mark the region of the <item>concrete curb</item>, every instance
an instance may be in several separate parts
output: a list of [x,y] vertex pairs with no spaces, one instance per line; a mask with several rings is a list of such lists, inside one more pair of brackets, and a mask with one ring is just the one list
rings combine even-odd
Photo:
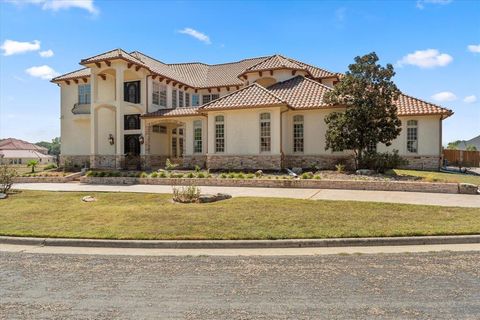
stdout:
[[150,240],[111,240],[89,239],[44,238],[0,236],[0,244],[47,246],[78,247],[115,248],[174,249],[227,249],[250,248],[285,248],[308,247],[339,247],[362,246],[389,246],[412,245],[458,244],[465,244],[480,243],[480,235],[463,235],[459,236],[434,236],[400,237],[358,238],[309,239],[264,240]]

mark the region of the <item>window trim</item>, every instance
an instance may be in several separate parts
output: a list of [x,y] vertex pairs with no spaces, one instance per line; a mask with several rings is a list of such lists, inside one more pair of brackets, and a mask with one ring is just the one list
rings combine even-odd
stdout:
[[[213,147],[214,149],[214,153],[219,154],[225,154],[227,149],[226,146],[226,123],[225,118],[226,118],[224,114],[218,114],[214,116],[214,122],[213,120],[214,128],[214,143]],[[223,117],[223,122],[222,120],[223,126],[223,151],[217,151],[217,135],[216,131],[217,121],[217,117],[219,117],[219,116]]]
[[[407,120],[406,131],[406,152],[410,154],[418,154],[419,152],[419,124],[418,120],[414,119],[409,119],[411,120]],[[416,141],[416,150],[414,151],[410,151],[408,145],[409,141],[409,134],[408,132],[410,128],[415,128],[416,130]],[[414,122],[416,124],[410,124]]]
[[[196,154],[202,154],[203,152],[203,121],[199,119],[193,121],[193,153]],[[196,140],[196,129],[200,129],[200,140]],[[197,141],[200,141],[200,151],[196,151],[197,143]]]
[[[79,105],[84,104],[91,104],[91,84],[89,83],[85,83],[87,84],[79,84],[77,87],[77,95],[78,103]],[[89,87],[88,94],[86,92],[88,91],[84,91],[82,95],[80,93],[80,87],[84,88],[88,86]],[[85,98],[85,101],[83,104],[81,101],[81,97]],[[88,98],[87,100],[86,98],[87,96]]]
[[171,105],[174,109],[178,107],[178,90],[174,88],[172,88],[171,93]]
[[[263,154],[267,154],[272,152],[272,115],[270,111],[261,111],[258,113],[259,139],[259,152]],[[269,146],[268,150],[262,150],[262,138],[267,138],[262,136],[262,122],[268,122],[269,124],[269,133],[268,137],[269,141]],[[262,119],[262,115],[265,115],[263,114],[268,114],[268,120]]]
[[[304,154],[305,150],[305,116],[302,114],[293,114],[292,117],[292,150],[294,154]],[[302,151],[296,151],[295,148],[295,124],[300,123],[294,119],[296,118],[294,117],[301,116],[302,118],[301,122],[302,126]]]
[[[123,102],[125,102],[135,104],[141,104],[141,80],[133,80],[129,81],[124,81],[124,93]],[[131,83],[135,83],[136,85],[137,90],[135,94],[135,101],[131,101],[127,100],[129,97],[128,90],[130,82]]]

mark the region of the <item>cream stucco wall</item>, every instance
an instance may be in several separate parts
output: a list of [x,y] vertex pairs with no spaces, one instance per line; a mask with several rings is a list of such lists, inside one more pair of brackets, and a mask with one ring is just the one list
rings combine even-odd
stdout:
[[262,152],[262,154],[269,154],[276,155],[280,154],[280,117],[281,107],[272,107],[268,108],[262,108],[239,110],[230,110],[222,112],[208,112],[208,154],[215,154],[215,116],[219,115],[223,115],[225,120],[225,152],[219,154],[232,155],[251,155],[260,154],[260,114],[266,112],[271,113],[271,152]]

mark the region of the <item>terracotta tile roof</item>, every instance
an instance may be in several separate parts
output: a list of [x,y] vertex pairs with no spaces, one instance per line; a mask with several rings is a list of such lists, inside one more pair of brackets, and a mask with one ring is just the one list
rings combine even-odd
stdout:
[[199,109],[195,107],[187,107],[183,108],[167,109],[162,109],[142,115],[143,118],[156,117],[173,117],[188,116],[192,116],[199,115]]
[[441,115],[445,118],[453,114],[452,110],[448,109],[432,103],[430,103],[420,99],[412,97],[402,93],[396,103],[398,111],[398,115],[402,116],[409,115]]
[[256,83],[252,84],[234,92],[215,100],[200,107],[201,110],[219,110],[230,109],[253,108],[271,106],[278,106],[287,105],[286,102],[265,88]]
[[4,139],[0,140],[0,150],[33,150],[43,152],[47,153],[48,149],[28,142],[23,140],[12,138],[6,138],[8,139]]
[[137,64],[141,64],[139,65],[145,66],[145,64],[140,60],[136,57],[128,53],[122,49],[115,49],[110,51],[94,56],[84,59],[81,60],[80,64],[84,65],[86,64],[113,59],[121,59]]
[[288,58],[289,60],[298,64],[305,67],[312,75],[315,78],[322,78],[335,77],[339,77],[340,73],[335,73],[322,68],[321,68],[311,65],[305,63],[291,58]]
[[246,69],[242,74],[245,74],[251,72],[260,71],[273,70],[284,69],[299,70],[303,70],[307,71],[305,67],[284,57],[280,55],[273,55],[256,64],[251,67]]
[[332,89],[316,81],[300,76],[298,76],[285,81],[277,83],[267,88],[271,92],[286,101],[292,108],[297,109],[315,108],[328,106],[323,102],[324,94]]
[[56,77],[51,80],[51,82],[73,79],[85,77],[89,78],[91,71],[90,73],[90,68],[83,68],[78,70]]

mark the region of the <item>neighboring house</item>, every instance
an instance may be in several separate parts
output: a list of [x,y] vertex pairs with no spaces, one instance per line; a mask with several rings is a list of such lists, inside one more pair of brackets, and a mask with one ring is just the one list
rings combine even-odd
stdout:
[[[277,55],[246,59],[235,62],[213,65],[195,62],[175,64],[167,64],[136,51],[130,53],[117,49],[85,59],[80,62],[85,68],[57,77],[51,81],[61,86],[61,158],[81,165],[89,160],[91,167],[122,168],[137,164],[147,168],[164,167],[167,157],[188,167],[199,165],[214,169],[279,169],[283,167],[310,167],[331,168],[337,163],[351,158],[351,152],[334,152],[325,149],[326,125],[323,118],[331,112],[345,110],[340,107],[326,105],[322,98],[340,79],[342,75],[289,58]],[[371,146],[379,151],[398,149],[399,153],[410,161],[410,168],[437,169],[440,164],[441,152],[442,120],[453,113],[448,109],[402,94],[397,102],[399,116],[402,121],[402,133],[388,148],[384,145]]]
[[467,147],[472,146],[476,147],[476,151],[480,151],[480,135],[478,136],[473,138],[469,140],[464,140],[460,141],[457,147],[457,149],[462,150],[466,150]]
[[0,163],[15,164],[27,164],[31,160],[37,160],[41,164],[46,164],[54,162],[54,157],[48,154],[48,149],[22,140],[10,138],[0,140]]

